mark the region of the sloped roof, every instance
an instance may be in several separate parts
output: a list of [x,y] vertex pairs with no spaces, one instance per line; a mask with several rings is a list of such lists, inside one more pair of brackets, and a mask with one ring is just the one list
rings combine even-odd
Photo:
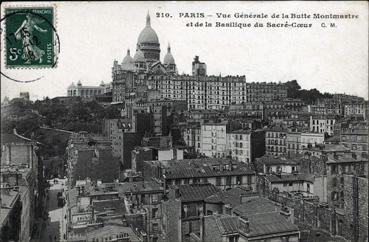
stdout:
[[121,221],[117,221],[114,225],[113,221],[109,222],[111,223],[106,224],[105,223],[103,227],[95,228],[89,228],[86,232],[86,236],[89,242],[90,240],[91,242],[92,238],[99,238],[99,241],[103,241],[100,239],[110,237],[113,239],[115,239],[117,235],[125,234],[129,236],[129,241],[135,242],[139,242],[140,240],[136,235],[132,229],[132,228],[128,227],[124,227]]
[[221,225],[222,230],[222,234],[229,234],[238,233],[238,222],[239,218],[235,216],[226,216],[218,218]]
[[233,207],[241,204],[241,196],[244,195],[250,194],[250,191],[248,191],[242,188],[236,187],[237,188],[233,188],[226,191],[220,191],[206,198],[205,199],[204,201],[208,203],[215,203],[231,204],[232,208]]
[[219,191],[220,189],[210,184],[193,184],[189,185],[183,185],[179,186],[180,200],[183,202],[190,202],[201,201],[208,197],[209,196]]
[[258,198],[251,199],[244,203],[234,208],[233,212],[238,215],[242,217],[248,217],[252,215],[266,213],[268,213],[276,211],[276,205],[271,201],[265,198],[261,197],[256,197]]
[[298,227],[290,222],[278,212],[274,212],[272,213],[256,214],[249,217],[248,218],[250,222],[250,231],[249,235],[250,237],[254,236],[274,234],[278,233],[293,232],[297,232],[299,231]]
[[205,167],[197,168],[190,167],[188,168],[183,168],[179,169],[177,168],[171,169],[166,173],[166,177],[169,179],[187,178],[206,177],[226,176],[227,175],[236,175],[255,174],[253,173],[255,172],[248,168],[244,167],[243,167],[236,169],[230,170],[216,171],[209,167]]

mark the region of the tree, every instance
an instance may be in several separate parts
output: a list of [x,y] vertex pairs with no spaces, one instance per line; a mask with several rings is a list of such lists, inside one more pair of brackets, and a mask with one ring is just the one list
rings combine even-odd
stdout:
[[110,119],[119,118],[120,116],[121,111],[119,107],[112,105],[108,106],[105,110],[104,117],[108,119]]
[[300,91],[301,87],[296,80],[291,80],[293,81],[289,81],[284,84],[287,86],[287,97],[292,98],[298,98],[299,94],[299,89]]

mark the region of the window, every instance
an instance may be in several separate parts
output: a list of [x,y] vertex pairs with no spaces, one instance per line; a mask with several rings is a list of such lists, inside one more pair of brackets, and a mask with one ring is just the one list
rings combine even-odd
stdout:
[[230,236],[229,238],[229,242],[238,242],[238,236]]
[[221,177],[216,177],[216,186],[221,186]]
[[237,185],[240,185],[242,182],[242,176],[238,176],[237,175],[236,180]]
[[332,165],[331,168],[331,172],[332,174],[336,174],[337,172],[337,166],[336,165]]
[[247,184],[250,185],[251,185],[252,181],[252,177],[250,175],[248,176],[247,177]]
[[331,194],[331,200],[336,201],[337,199],[337,192],[333,191]]
[[152,211],[152,218],[156,218],[157,216],[158,208],[153,208]]
[[226,184],[227,186],[231,186],[231,177],[229,176],[227,177],[226,178]]
[[332,179],[332,185],[333,187],[337,186],[337,179],[338,178],[334,177]]
[[152,229],[153,231],[151,232],[157,233],[159,228],[158,223],[153,223],[152,225]]

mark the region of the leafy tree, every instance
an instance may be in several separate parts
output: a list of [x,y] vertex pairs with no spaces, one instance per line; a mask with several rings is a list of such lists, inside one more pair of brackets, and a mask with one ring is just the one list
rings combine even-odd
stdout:
[[119,107],[114,105],[112,105],[108,106],[105,110],[105,113],[104,114],[105,118],[110,119],[119,118],[120,116],[121,111]]
[[307,90],[305,89],[301,89],[301,87],[297,82],[296,80],[292,80],[285,83],[287,87],[287,97],[292,98],[298,98],[302,100],[307,104],[314,104],[318,99],[325,98],[332,98],[333,96],[332,94],[328,93],[327,92],[323,94],[318,90],[314,88],[314,89]]
[[299,94],[299,89],[300,91],[301,87],[296,80],[291,80],[293,81],[289,81],[284,84],[287,86],[287,96],[291,98],[297,98]]

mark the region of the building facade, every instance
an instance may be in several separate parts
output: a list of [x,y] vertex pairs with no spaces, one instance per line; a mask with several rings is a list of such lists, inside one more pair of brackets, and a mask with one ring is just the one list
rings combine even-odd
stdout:
[[226,153],[227,144],[226,123],[209,123],[205,124],[201,124],[201,139],[200,152],[205,155],[209,157],[225,157],[227,152]]
[[98,86],[83,86],[81,81],[78,81],[76,86],[73,82],[67,89],[67,96],[77,96],[82,98],[83,99],[92,100],[94,96],[100,95],[106,93],[107,91],[107,87],[108,85],[103,82]]
[[265,131],[261,130],[253,130],[255,131],[247,130],[238,130],[236,131],[230,131],[227,135],[227,154],[238,161],[249,163],[253,162],[256,158],[260,157],[265,154]]
[[267,83],[265,82],[261,83],[257,83],[253,82],[251,83],[247,83],[246,86],[246,98],[247,102],[262,102],[278,100],[282,100],[286,98],[287,98],[287,88],[284,84],[280,83],[271,83],[273,82]]
[[265,138],[266,154],[279,156],[284,155],[287,153],[287,146],[286,141],[288,129],[282,126],[274,126],[269,128],[266,131]]
[[310,131],[313,132],[322,133],[324,134],[325,133],[331,136],[334,132],[334,127],[336,120],[334,116],[330,115],[311,115],[310,118]]

